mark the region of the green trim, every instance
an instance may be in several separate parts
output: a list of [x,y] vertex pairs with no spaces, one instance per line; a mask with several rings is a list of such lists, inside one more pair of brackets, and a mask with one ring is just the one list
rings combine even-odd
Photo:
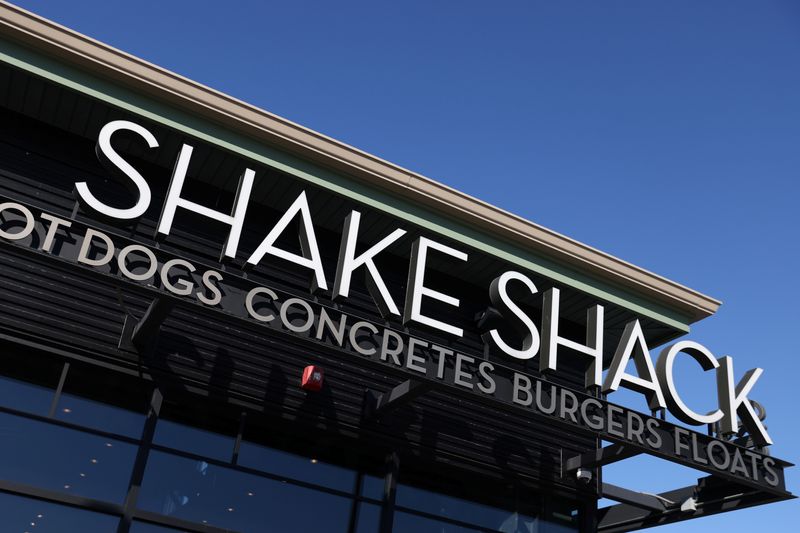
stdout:
[[422,208],[411,202],[368,187],[363,184],[310,163],[187,113],[161,103],[10,42],[0,39],[0,60],[28,72],[199,139],[299,178],[446,237],[502,259],[510,263],[545,276],[559,283],[628,309],[639,315],[646,316],[684,333],[689,331],[689,318],[668,308],[531,253],[523,249]]

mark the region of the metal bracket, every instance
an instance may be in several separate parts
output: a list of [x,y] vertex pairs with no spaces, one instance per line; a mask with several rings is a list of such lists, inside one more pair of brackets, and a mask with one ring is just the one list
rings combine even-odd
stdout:
[[370,390],[366,390],[363,408],[363,415],[364,419],[373,419],[377,420],[385,414],[397,408],[410,402],[429,391],[433,386],[430,382],[408,379],[395,387],[387,393],[380,393]]
[[653,511],[663,512],[667,509],[676,506],[675,502],[659,495],[655,495],[646,493],[633,491],[628,489],[607,483],[603,483],[601,496],[618,502],[628,504],[638,508]]
[[578,468],[590,469],[623,460],[643,453],[632,446],[627,446],[620,444],[612,444],[607,446],[569,458],[564,461],[563,471],[565,474],[580,469]]
[[503,318],[500,312],[496,308],[489,306],[483,311],[476,314],[474,318],[477,328],[480,333],[485,333],[497,327],[503,323]]
[[150,304],[141,319],[138,320],[130,314],[126,315],[118,345],[119,349],[137,352],[144,352],[157,336],[161,326],[168,316],[174,306],[174,301],[166,297],[157,297]]

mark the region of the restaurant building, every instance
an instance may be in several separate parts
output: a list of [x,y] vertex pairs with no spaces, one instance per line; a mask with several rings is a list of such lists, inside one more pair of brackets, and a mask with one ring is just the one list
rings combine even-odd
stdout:
[[[404,169],[138,59],[4,2],[0,6],[0,519],[3,531],[234,532],[508,532],[629,531],[787,499],[784,461],[769,455],[762,407],[747,397],[760,375],[683,338],[693,323],[714,314],[720,302]],[[655,496],[603,482],[602,466],[644,453],[699,470],[697,484]],[[682,400],[672,361],[688,356],[717,377],[719,410],[699,415]],[[613,403],[613,391],[629,388],[646,396],[652,411],[643,414]],[[601,497],[619,502],[598,510]]]

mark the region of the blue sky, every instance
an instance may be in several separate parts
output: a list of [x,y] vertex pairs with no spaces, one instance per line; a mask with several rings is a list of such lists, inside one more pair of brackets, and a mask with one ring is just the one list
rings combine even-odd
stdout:
[[[718,314],[695,326],[690,336],[720,355],[733,355],[737,376],[758,365],[766,370],[751,396],[766,404],[774,455],[798,462],[797,391],[800,248],[797,234],[800,224],[800,3],[789,1],[572,1],[240,2],[160,1],[24,1],[16,2],[37,13],[162,66],[435,179],[724,301]],[[793,531],[800,504],[788,502],[665,527],[658,531],[751,531],[768,521],[770,531]],[[633,488],[657,492],[691,483],[697,475],[659,462],[642,459],[607,470],[606,480]],[[713,378],[688,364],[683,372],[689,400],[713,409]],[[634,395],[614,398],[642,410],[645,403]],[[800,471],[789,471],[789,488],[800,491]]]

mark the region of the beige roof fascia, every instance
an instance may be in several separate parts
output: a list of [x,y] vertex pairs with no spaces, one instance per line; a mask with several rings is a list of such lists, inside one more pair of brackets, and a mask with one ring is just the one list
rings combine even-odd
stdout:
[[8,3],[0,0],[0,34],[29,48],[72,65],[82,70],[143,93],[154,99],[182,109],[267,144],[273,145],[312,162],[343,173],[371,186],[413,201],[491,235],[497,236],[518,246],[544,254],[554,260],[591,276],[631,291],[691,317],[693,322],[714,314],[721,303],[717,300],[470,196],[433,180],[323,135],[102,43]]

